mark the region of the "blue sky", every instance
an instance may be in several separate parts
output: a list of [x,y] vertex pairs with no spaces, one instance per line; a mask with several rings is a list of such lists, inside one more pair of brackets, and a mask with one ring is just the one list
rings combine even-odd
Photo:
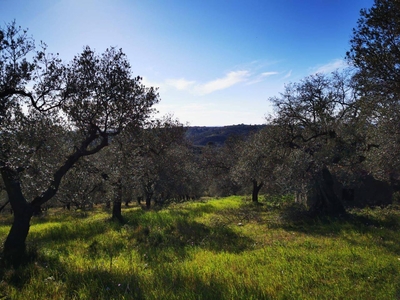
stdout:
[[157,108],[161,114],[171,113],[182,122],[200,126],[218,126],[236,124],[261,124],[265,122],[265,116],[272,112],[268,98],[279,94],[283,89],[285,83],[296,82],[308,75],[318,72],[330,72],[344,66],[344,57],[361,8],[371,8],[374,0],[166,0],[0,0],[0,16],[1,26],[15,19],[20,26],[27,28],[36,41],[42,40],[48,44],[50,52],[58,53],[67,63],[87,45],[101,52],[110,46],[122,48],[130,60],[134,75],[141,75],[146,85],[159,87],[161,101]]

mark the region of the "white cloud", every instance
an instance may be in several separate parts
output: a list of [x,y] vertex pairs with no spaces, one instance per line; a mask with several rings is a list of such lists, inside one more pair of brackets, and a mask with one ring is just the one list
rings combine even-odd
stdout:
[[278,72],[265,72],[253,77],[253,78],[245,84],[250,85],[258,83],[262,81],[267,77],[274,75],[279,74]]
[[168,79],[164,81],[166,85],[182,91],[185,90],[190,92],[194,94],[203,95],[209,94],[213,92],[218,90],[222,90],[230,87],[241,82],[248,80],[251,72],[244,70],[239,71],[234,71],[230,72],[224,77],[220,78],[204,83],[196,83],[196,81],[187,80],[183,78],[177,79]]
[[292,70],[291,70],[282,78],[285,79],[291,77],[292,73]]
[[161,83],[155,82],[148,79],[147,77],[143,76],[142,79],[142,83],[147,87],[157,87],[159,88],[163,86],[163,84]]
[[209,94],[213,92],[218,90],[222,90],[230,87],[236,84],[247,80],[250,75],[250,72],[245,70],[241,70],[243,71],[233,71],[228,73],[225,77],[221,78],[208,82],[204,84],[200,84],[195,87],[195,92],[196,92],[202,95]]
[[248,84],[246,85],[250,85],[258,83],[263,81],[265,78],[270,76],[279,74],[279,72],[271,71],[267,72],[264,72],[256,76],[246,83]]
[[265,77],[278,74],[278,72],[265,72],[260,74],[262,75],[260,76]]
[[[251,85],[262,81],[266,78],[280,73],[275,71],[270,71],[259,73],[254,73],[249,70],[241,69],[243,70],[232,71],[228,73],[223,77],[217,79],[202,83],[194,80],[190,80],[183,78],[174,78],[166,79],[163,83],[159,83],[157,86],[165,88],[172,88],[179,91],[186,91],[192,94],[200,96],[210,94],[216,91],[226,89],[243,82],[247,85]],[[144,78],[143,83],[151,85],[149,81]]]
[[348,65],[346,61],[342,59],[337,59],[333,61],[324,65],[322,65],[312,68],[311,71],[312,74],[321,73],[330,73],[336,71],[336,70],[346,68]]
[[183,78],[179,79],[167,79],[166,81],[167,85],[171,86],[179,90],[186,90],[192,87],[195,83],[195,81],[189,81]]

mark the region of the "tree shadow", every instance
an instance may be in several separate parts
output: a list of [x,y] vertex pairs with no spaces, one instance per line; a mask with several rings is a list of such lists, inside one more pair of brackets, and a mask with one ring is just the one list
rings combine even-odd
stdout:
[[[400,256],[400,241],[399,237],[400,221],[400,210],[389,207],[383,209],[379,208],[371,209],[353,209],[342,215],[333,217],[325,216],[313,216],[302,210],[290,210],[282,213],[279,221],[269,225],[272,228],[281,228],[288,231],[292,231],[314,236],[335,237],[339,237],[354,245],[359,245],[367,247],[371,245],[371,241],[375,244],[392,253]],[[369,235],[368,239],[352,239],[353,233],[365,235]]]
[[[133,272],[127,276],[123,274],[113,273],[103,269],[90,268],[85,270],[68,268],[59,258],[41,257],[35,261],[18,268],[2,268],[0,271],[0,280],[12,286],[18,290],[22,290],[34,278],[35,281],[39,280],[43,281],[46,285],[56,285],[59,294],[61,285],[62,295],[67,299],[81,299],[82,295],[86,299],[145,299],[144,294],[140,286],[140,278]],[[1,299],[9,299],[2,291],[0,285],[0,295]],[[37,291],[45,293],[52,291],[50,287],[49,291]]]
[[85,284],[85,298],[90,299],[145,299],[145,295],[144,292],[140,286],[140,278],[135,274],[133,272],[128,276],[120,274],[112,274],[107,271],[93,268],[85,271],[73,271],[68,274],[67,286],[66,290],[68,291],[67,298],[72,299],[79,297],[79,290]]
[[177,258],[181,260],[186,259],[190,254],[192,249],[197,247],[202,249],[206,249],[215,252],[221,252],[240,253],[251,247],[255,243],[252,239],[240,235],[230,228],[225,226],[209,226],[192,220],[184,219],[180,219],[164,228],[150,227],[149,226],[143,227],[140,226],[133,230],[132,236],[136,242],[136,249],[141,255],[146,257],[147,262],[157,264],[162,261],[163,262],[173,261]]
[[195,274],[185,274],[185,272],[170,266],[166,266],[163,270],[159,268],[154,271],[155,278],[160,282],[160,287],[165,293],[164,298],[167,299],[173,298],[174,299],[251,299],[268,299],[267,293],[260,288],[256,288],[237,286],[228,286],[226,282],[222,282],[219,278],[211,273],[209,278],[205,278]]
[[227,208],[217,211],[213,217],[213,222],[220,226],[229,225],[234,225],[243,224],[248,222],[252,222],[263,223],[263,214],[267,213],[267,208],[260,203],[248,203],[242,205],[238,208]]

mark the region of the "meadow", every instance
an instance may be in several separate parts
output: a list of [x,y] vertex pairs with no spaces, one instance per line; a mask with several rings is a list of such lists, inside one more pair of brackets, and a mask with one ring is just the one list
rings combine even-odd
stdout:
[[[344,216],[336,218],[310,218],[300,209],[284,199],[267,199],[257,205],[242,197],[234,196],[220,199],[206,199],[145,210],[137,206],[124,208],[122,212],[126,222],[122,225],[110,220],[110,212],[98,207],[91,211],[66,211],[54,209],[42,217],[34,218],[28,238],[28,244],[33,260],[25,266],[16,268],[2,266],[0,273],[0,299],[203,299],[400,299],[400,207],[353,209]],[[0,240],[3,244],[9,229],[11,217],[3,214],[0,218]]]

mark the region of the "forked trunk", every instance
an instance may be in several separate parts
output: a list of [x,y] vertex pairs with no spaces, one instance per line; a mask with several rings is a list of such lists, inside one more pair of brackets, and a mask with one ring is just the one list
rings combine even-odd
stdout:
[[26,246],[25,242],[29,231],[30,221],[34,213],[40,212],[40,207],[54,196],[57,192],[62,179],[65,175],[82,156],[87,156],[96,153],[108,145],[108,135],[102,135],[100,143],[92,149],[88,150],[89,145],[99,137],[97,128],[94,125],[89,132],[89,136],[83,140],[79,148],[67,158],[65,162],[54,172],[52,180],[49,186],[45,191],[28,203],[22,192],[19,174],[17,170],[10,167],[4,162],[0,161],[0,171],[14,215],[14,220],[8,236],[4,244],[4,256],[6,260],[11,260],[13,264],[20,263],[26,251]]

